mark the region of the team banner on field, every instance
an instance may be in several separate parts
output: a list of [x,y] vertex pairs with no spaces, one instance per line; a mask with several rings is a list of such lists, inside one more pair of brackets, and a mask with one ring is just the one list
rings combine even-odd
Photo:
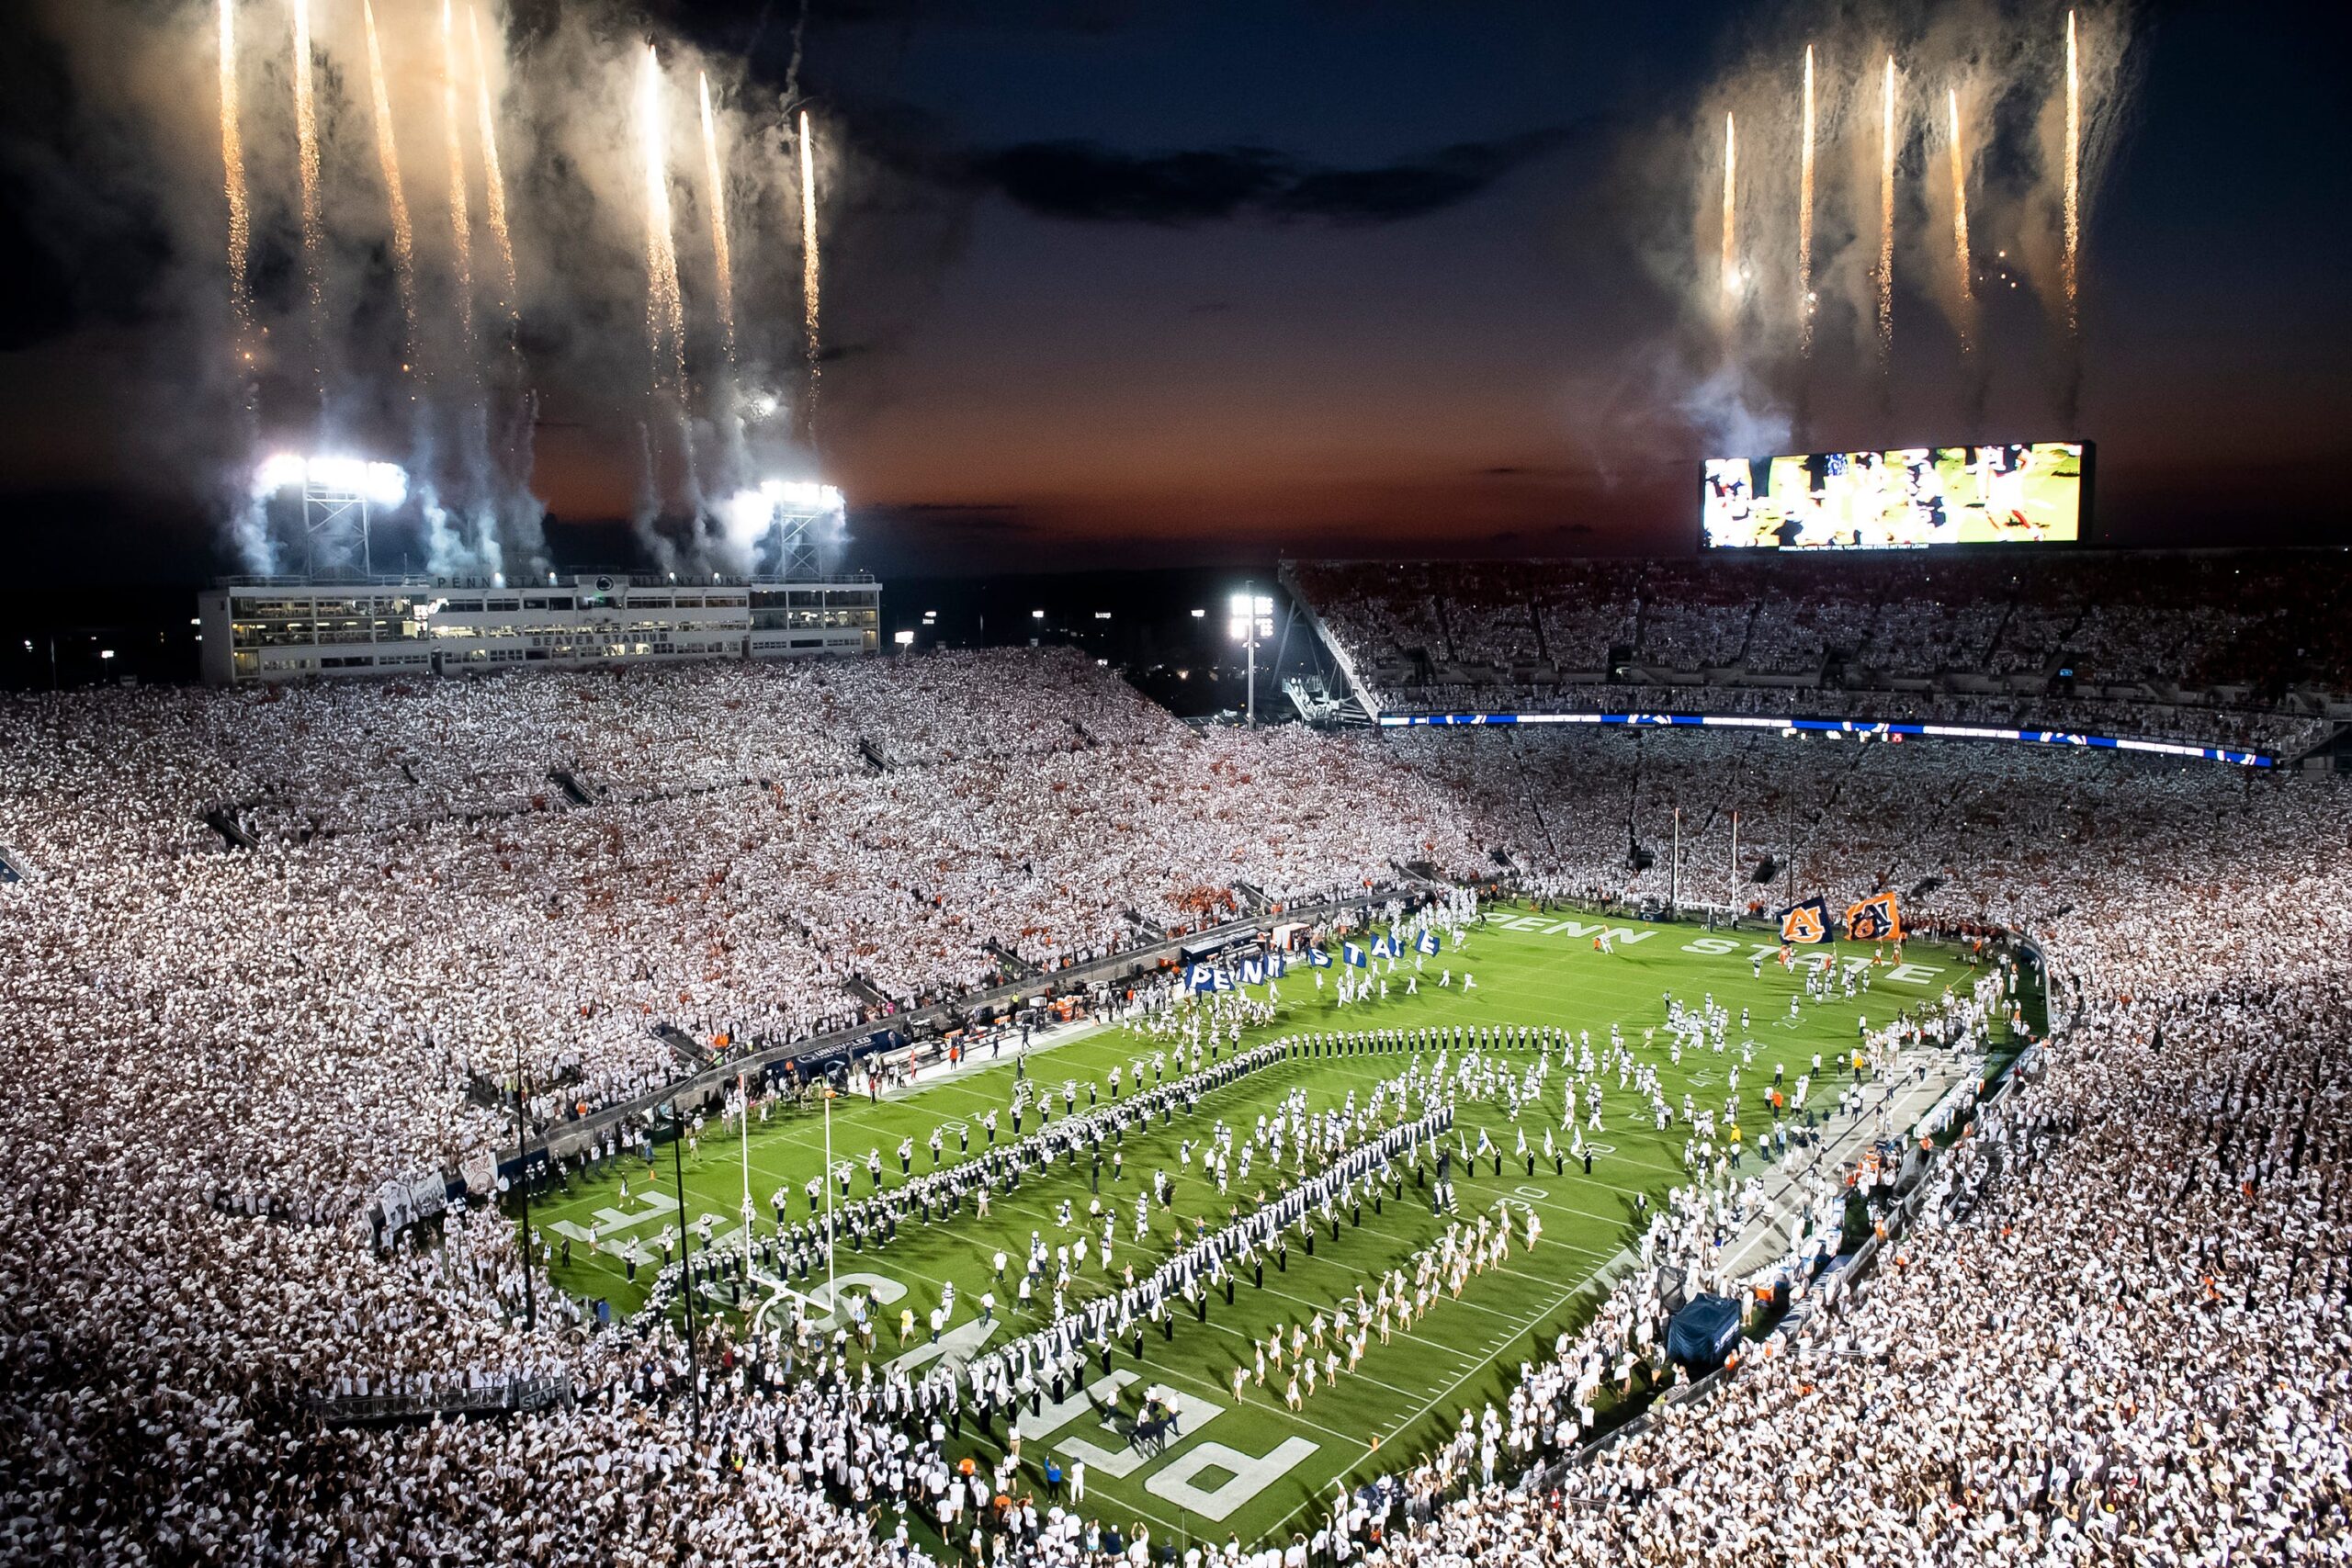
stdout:
[[1827,941],[1829,936],[1829,914],[1824,898],[1815,897],[1783,908],[1779,915],[1782,942],[1791,945],[1815,944]]
[[1896,893],[1890,889],[1871,896],[1849,907],[1846,912],[1846,924],[1849,939],[1860,942],[1898,941],[1903,937]]
[[1433,930],[1424,930],[1417,939],[1416,947],[1419,953],[1429,955],[1435,955],[1441,952],[1441,942]]
[[1320,946],[1308,949],[1308,956],[1311,966],[1319,968],[1332,966],[1333,961],[1331,954]]
[[1344,961],[1349,966],[1366,967],[1368,964],[1367,956],[1364,949],[1352,942],[1343,943],[1342,955]]

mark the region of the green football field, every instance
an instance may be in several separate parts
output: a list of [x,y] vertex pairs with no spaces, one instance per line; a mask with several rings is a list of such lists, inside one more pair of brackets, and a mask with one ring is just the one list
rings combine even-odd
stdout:
[[[1280,982],[1278,1022],[1245,1034],[1243,1047],[1301,1032],[1430,1026],[1548,1025],[1589,1032],[1599,1058],[1615,1023],[1638,1058],[1655,1063],[1679,1121],[1658,1133],[1641,1098],[1603,1067],[1605,1130],[1582,1133],[1599,1149],[1591,1173],[1513,1156],[1520,1127],[1537,1151],[1548,1126],[1565,1153],[1559,1065],[1515,1124],[1501,1100],[1458,1101],[1458,1129],[1473,1147],[1485,1128],[1505,1160],[1455,1172],[1461,1218],[1508,1204],[1518,1227],[1532,1209],[1543,1234],[1433,1307],[1292,1413],[1282,1395],[1286,1369],[1236,1398],[1231,1375],[1275,1329],[1306,1323],[1432,1242],[1448,1222],[1413,1185],[1306,1254],[1294,1235],[1285,1270],[1267,1266],[1262,1288],[1242,1271],[1231,1307],[1214,1292],[1205,1324],[1180,1309],[1171,1341],[1148,1329],[1140,1363],[1119,1343],[1110,1376],[1122,1385],[1165,1385],[1182,1397],[1183,1438],[1148,1459],[1128,1450],[1081,1398],[1023,1418],[1024,1478],[1044,1495],[1040,1469],[1048,1451],[1088,1462],[1087,1515],[1169,1535],[1283,1537],[1338,1480],[1403,1469],[1453,1431],[1465,1406],[1501,1405],[1520,1369],[1590,1315],[1604,1270],[1632,1239],[1634,1194],[1657,1201],[1683,1179],[1683,1094],[1722,1113],[1730,1069],[1755,1043],[1739,1079],[1740,1122],[1750,1151],[1770,1124],[1760,1093],[1783,1066],[1789,1081],[1854,1043],[1859,1014],[1878,1021],[1972,979],[1964,953],[1914,942],[1851,1002],[1807,1003],[1791,1025],[1788,1001],[1801,988],[1760,935],[1614,920],[1616,952],[1593,951],[1598,918],[1497,905],[1460,948],[1423,961],[1419,995],[1402,996],[1412,959],[1399,960],[1388,1000],[1336,1008],[1302,963]],[[967,1357],[1046,1325],[1050,1286],[1025,1316],[991,1276],[994,1252],[1008,1252],[1016,1279],[1033,1230],[1052,1246],[1091,1232],[1088,1171],[1060,1162],[994,1201],[990,1215],[903,1224],[888,1246],[836,1252],[841,1295],[871,1294],[879,1328],[874,1357],[918,1371],[938,1356]],[[1177,1146],[1204,1139],[1220,1118],[1246,1143],[1258,1117],[1296,1089],[1317,1111],[1404,1073],[1409,1055],[1289,1059],[1208,1093],[1196,1111],[1125,1136],[1125,1180],[1101,1177],[1102,1201],[1118,1218],[1112,1275],[1089,1266],[1070,1291],[1071,1306],[1117,1287],[1116,1270],[1131,1262],[1138,1278],[1238,1204],[1297,1179],[1288,1159],[1276,1174],[1263,1157],[1226,1199]],[[651,1167],[632,1153],[602,1180],[535,1201],[531,1218],[549,1245],[573,1238],[554,1282],[579,1296],[607,1298],[617,1318],[640,1305],[675,1212],[671,1150],[662,1146]],[[899,1182],[899,1141],[913,1138],[915,1175],[931,1170],[931,1131],[947,1123],[946,1162],[959,1159],[956,1123],[968,1129],[973,1157],[987,1146],[978,1118],[996,1109],[1009,1144],[1013,1052],[993,1063],[876,1103],[843,1096],[831,1115],[834,1158],[854,1162],[854,1199],[875,1191],[865,1158],[879,1148],[886,1189]],[[740,1224],[746,1156],[760,1234],[772,1231],[771,1193],[785,1188],[792,1222],[808,1216],[803,1184],[825,1168],[821,1115],[794,1109],[753,1124],[749,1143],[712,1123],[684,1157],[685,1209],[724,1240]],[[1063,1082],[1100,1086],[1163,1043],[1117,1025],[1031,1055],[1027,1069],[1061,1115]],[[1665,992],[1695,1005],[1710,991],[1733,1015],[1728,1051],[1668,1057]],[[1151,1207],[1149,1239],[1134,1241],[1133,1205],[1157,1168],[1177,1179],[1170,1208]],[[949,1451],[995,1461],[1004,1426],[984,1436],[968,1418]],[[944,1348],[928,1345],[927,1317],[952,1279],[956,1301]],[[1807,1104],[1826,1113],[1847,1077],[1819,1083]],[[634,1245],[647,1260],[632,1283],[618,1252]],[[899,1314],[909,1308],[922,1328],[902,1347]],[[995,1323],[978,1322],[981,1293],[995,1289]],[[1840,961],[1868,960],[1868,945],[1839,944]],[[1509,1069],[1523,1075],[1532,1055],[1510,1051]],[[1075,1224],[1057,1223],[1066,1198]]]

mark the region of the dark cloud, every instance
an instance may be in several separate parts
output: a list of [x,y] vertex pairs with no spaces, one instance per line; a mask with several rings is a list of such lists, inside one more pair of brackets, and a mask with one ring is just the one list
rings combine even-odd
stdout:
[[1342,223],[1376,223],[1408,220],[1469,200],[1513,170],[1557,149],[1575,138],[1577,129],[1562,127],[1538,130],[1494,141],[1460,143],[1440,150],[1422,160],[1360,170],[1325,169],[1305,172],[1272,204],[1275,212]]
[[1279,154],[1266,149],[1248,147],[1138,155],[1118,152],[1089,141],[1026,143],[974,158],[968,167],[973,177],[1023,207],[1045,216],[1084,220],[1182,224],[1233,218],[1282,194],[1295,179]]
[[1252,217],[1353,224],[1387,223],[1418,218],[1472,199],[1510,173],[1576,140],[1585,126],[1546,128],[1489,141],[1453,144],[1416,159],[1353,170],[1306,164],[1268,148],[1249,146],[1135,154],[1082,141],[1024,143],[965,160],[964,178],[1040,215],[1085,221],[1182,225]]

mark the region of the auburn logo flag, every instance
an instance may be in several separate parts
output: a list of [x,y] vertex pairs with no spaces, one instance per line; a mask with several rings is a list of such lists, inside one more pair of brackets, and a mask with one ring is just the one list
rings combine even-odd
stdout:
[[1824,899],[1816,897],[1783,908],[1780,914],[1781,939],[1784,943],[1794,945],[1821,943],[1828,939],[1828,912]]
[[1846,912],[1846,925],[1849,939],[1860,942],[1901,941],[1902,931],[1896,893],[1890,889],[1873,895],[1850,906]]

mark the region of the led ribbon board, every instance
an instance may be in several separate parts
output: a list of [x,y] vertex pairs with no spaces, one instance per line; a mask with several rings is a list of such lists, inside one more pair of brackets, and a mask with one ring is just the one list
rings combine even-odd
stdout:
[[2028,729],[1910,722],[1672,713],[1455,713],[1380,715],[1380,728],[1522,726],[1568,725],[1674,728],[1687,727],[1830,733],[1883,739],[1907,737],[1982,741],[2004,741],[2138,752],[2266,769],[2277,766],[2276,759],[2259,751],[2052,729]]

